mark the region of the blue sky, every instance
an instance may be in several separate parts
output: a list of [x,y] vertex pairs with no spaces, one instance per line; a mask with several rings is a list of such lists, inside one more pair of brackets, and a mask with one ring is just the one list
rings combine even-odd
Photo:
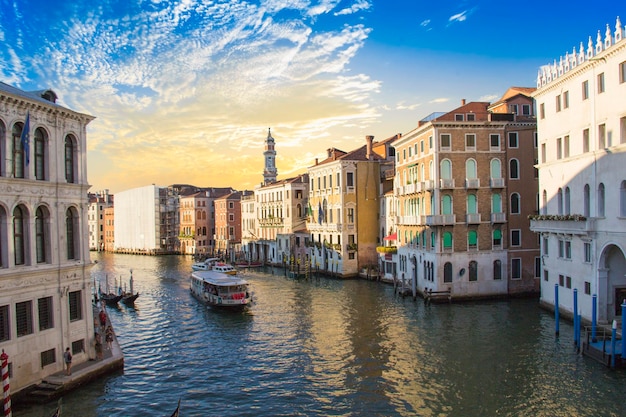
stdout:
[[511,86],[535,87],[538,67],[551,62],[609,26],[614,30],[617,15],[626,23],[624,2],[550,2],[530,0],[524,2],[468,1],[321,0],[217,1],[144,1],[122,0],[88,2],[0,0],[0,80],[25,90],[54,89],[62,105],[97,117],[88,127],[89,180],[93,192],[107,188],[114,192],[151,184],[189,183],[200,186],[232,186],[239,189],[251,189],[262,181],[264,139],[270,126],[276,143],[279,179],[300,174],[331,146],[348,151],[364,144],[366,134],[381,139],[412,130],[420,119],[433,112],[454,110],[463,98],[472,101],[495,101]]

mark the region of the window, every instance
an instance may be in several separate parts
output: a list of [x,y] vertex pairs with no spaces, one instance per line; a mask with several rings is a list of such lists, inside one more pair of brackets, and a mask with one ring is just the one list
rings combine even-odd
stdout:
[[464,115],[462,114],[455,114],[455,121],[464,121]]
[[620,144],[622,144],[626,143],[626,116],[620,118]]
[[518,105],[516,104],[509,104],[509,112],[514,114],[517,115],[518,113]]
[[347,183],[347,187],[354,187],[354,173],[352,172],[348,172],[346,175]]
[[564,240],[560,239],[559,238],[558,245],[558,257],[560,258],[564,258],[564,251],[565,253],[564,246]]
[[508,147],[511,148],[518,148],[518,133],[516,132],[509,132],[508,135]]
[[498,134],[490,134],[490,147],[493,149],[499,149],[500,147],[500,135]]
[[493,238],[492,245],[495,247],[501,247],[502,243],[502,233],[500,229],[494,229],[493,232]]
[[85,348],[84,349],[85,345],[84,339],[80,339],[72,342],[71,350],[73,355],[78,354],[84,352]]
[[12,130],[12,148],[13,162],[12,173],[14,178],[25,178],[25,151],[22,146],[21,136],[24,128],[24,124],[20,122],[15,124]]
[[587,100],[589,97],[589,84],[588,80],[587,80],[582,83],[582,98],[583,100]]
[[549,239],[546,237],[544,237],[542,246],[543,252],[542,250],[543,255],[548,256],[549,254]]
[[16,303],[15,307],[16,317],[16,328],[18,337],[24,336],[33,333],[32,301],[28,301],[20,302]]
[[493,194],[492,195],[492,213],[502,213],[502,209],[501,198],[500,194],[495,193]]
[[82,295],[80,290],[78,291],[69,292],[68,298],[69,302],[69,309],[70,321],[76,321],[82,319]]
[[563,139],[563,154],[564,158],[568,158],[569,156],[570,150],[569,135],[565,135]]
[[569,108],[569,92],[567,91],[565,91],[562,96],[563,96],[563,109],[565,109]]
[[449,150],[451,147],[451,135],[449,134],[441,134],[440,136],[441,148],[444,149]]
[[520,195],[517,193],[512,193],[510,199],[510,210],[511,214],[520,214]]
[[600,183],[598,189],[598,203],[597,201],[598,209],[598,217],[604,217],[605,215],[605,188],[603,183]]
[[544,143],[542,144],[541,145],[541,159],[542,163],[545,163],[546,159],[546,144]]
[[521,258],[514,258],[512,259],[511,260],[511,279],[521,279],[522,273],[522,267]]
[[496,280],[501,280],[502,278],[502,268],[501,261],[499,260],[495,260],[493,263],[493,279]]
[[469,179],[476,179],[477,177],[477,165],[475,160],[470,158],[471,159],[466,160],[466,178]]
[[564,201],[564,214],[568,215],[571,214],[570,203],[570,188],[568,187],[565,188]]
[[560,112],[561,110],[561,95],[557,95],[556,98],[556,112]]
[[349,225],[354,223],[354,208],[347,208],[347,215]]
[[599,95],[605,91],[605,80],[604,73],[601,73],[597,75],[597,91]]
[[56,355],[55,350],[54,348],[41,352],[41,366],[42,368],[48,365],[55,363],[56,359]]
[[566,284],[565,282],[565,284],[566,288],[571,289],[571,278],[570,276],[566,276],[565,279]]
[[559,286],[563,287],[564,285],[565,278],[564,275],[559,274]]
[[53,312],[52,297],[51,296],[38,299],[38,306],[39,328],[40,331],[52,328],[54,327],[53,322]]
[[587,217],[590,217],[590,188],[588,184],[585,184],[583,194],[583,215]]
[[468,194],[467,199],[467,213],[470,214],[476,214],[477,212],[477,198],[475,194]]
[[626,180],[621,182],[620,189],[620,203],[619,216],[622,217],[626,217]]
[[36,233],[35,239],[36,241],[36,259],[37,263],[46,263],[46,245],[47,227],[46,216],[42,207],[38,207],[36,211],[35,225]]
[[625,83],[626,81],[626,61],[619,63],[619,83]]
[[452,167],[451,162],[449,159],[445,159],[441,161],[441,178],[444,179],[452,179],[452,175],[451,171]]
[[26,255],[25,251],[27,246],[25,240],[26,224],[27,218],[26,220],[22,206],[17,206],[13,212],[13,226],[14,252],[14,259],[15,265],[24,265],[26,260]]
[[511,246],[521,246],[521,230],[519,229],[513,229],[515,230],[511,230]]
[[546,104],[542,103],[540,105],[540,119],[544,119],[545,117],[545,105]]
[[233,213],[229,213],[229,222],[233,222],[234,220],[234,215]]
[[477,281],[477,262],[475,261],[470,261],[468,270],[469,274],[469,281]]
[[452,281],[452,265],[450,262],[446,262],[444,265],[444,283],[451,283]]
[[535,257],[535,269],[535,278],[540,278],[541,276],[541,258],[539,257]]
[[571,259],[571,241],[567,240],[563,243],[565,243],[565,258],[567,259]]
[[491,178],[498,179],[502,178],[501,177],[501,163],[499,159],[495,158],[491,160],[490,165],[490,172]]
[[517,159],[514,158],[509,161],[509,169],[510,179],[519,179],[519,163]]
[[587,263],[591,263],[591,243],[589,242],[584,242],[584,262]]
[[0,306],[0,342],[10,340],[9,309],[9,305]]
[[584,284],[584,291],[586,295],[590,295],[591,293],[591,283],[587,281],[585,281]]
[[475,230],[471,230],[469,231],[468,232],[468,248],[471,249],[477,249],[477,231]]
[[452,214],[452,198],[450,195],[446,194],[442,196],[442,204],[441,211],[442,209],[442,214],[447,215]]
[[465,135],[466,143],[466,150],[471,150],[475,149],[476,145],[476,135],[474,134],[467,134]]
[[446,231],[443,235],[443,249],[446,250],[451,250],[452,248],[452,237],[453,237],[451,232]]
[[526,116],[530,116],[531,114],[531,106],[528,104],[523,104],[522,107],[522,115]]
[[46,168],[45,161],[46,157],[45,136],[45,131],[39,127],[35,132],[34,137],[34,147],[35,165],[34,163],[35,171],[35,178],[38,180],[45,180],[46,178],[45,172]]
[[590,143],[589,138],[589,129],[584,129],[582,135],[582,142],[583,152],[589,152],[590,148],[589,147]]
[[602,149],[606,147],[606,125],[601,123],[598,127],[598,145],[599,149]]
[[72,135],[68,135],[65,139],[65,178],[68,183],[72,183],[76,182],[75,167],[75,158],[76,160],[75,150],[74,139]]
[[556,143],[556,159],[562,159],[562,140],[561,138],[557,138]]
[[467,121],[475,121],[475,114],[472,113],[469,113],[466,115]]
[[548,270],[544,269],[543,271],[543,275],[544,281],[549,281],[549,274]]
[[68,260],[77,259],[76,256],[75,228],[75,217],[73,214],[73,209],[71,208],[66,211],[66,235],[67,243],[66,241],[67,258]]

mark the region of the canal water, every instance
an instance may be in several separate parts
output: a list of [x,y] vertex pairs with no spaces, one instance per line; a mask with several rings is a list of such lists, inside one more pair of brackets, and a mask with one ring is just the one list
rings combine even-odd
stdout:
[[[626,416],[626,372],[612,370],[577,354],[573,346],[573,329],[569,323],[560,323],[560,337],[555,337],[554,315],[540,309],[536,300],[522,300],[424,305],[421,299],[395,297],[392,286],[369,281],[328,279],[296,280],[285,277],[280,269],[248,273],[257,302],[247,313],[226,313],[212,310],[190,296],[188,279],[193,260],[178,256],[156,257],[91,253],[96,264],[91,272],[96,282],[128,280],[132,268],[135,288],[141,293],[135,308],[108,309],[126,360],[124,372],[106,377],[62,398],[62,416],[170,416],[181,399],[181,416],[464,416]],[[16,410],[15,417],[49,417],[56,407],[56,403]]]

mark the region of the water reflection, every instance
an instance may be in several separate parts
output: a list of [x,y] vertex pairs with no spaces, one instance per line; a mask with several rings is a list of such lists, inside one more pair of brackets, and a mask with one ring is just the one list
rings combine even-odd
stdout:
[[[626,409],[618,392],[626,381],[623,372],[613,372],[576,354],[573,348],[571,327],[563,323],[560,339],[555,339],[553,317],[539,309],[535,300],[522,300],[425,306],[422,302],[394,297],[393,288],[373,282],[320,279],[300,281],[269,273],[250,272],[248,277],[257,300],[249,311],[240,313],[214,311],[190,296],[188,278],[192,260],[180,257],[147,257],[101,254],[91,273],[97,282],[105,276],[128,278],[132,268],[136,290],[141,294],[134,308],[121,306],[110,313],[125,355],[125,371],[64,397],[64,416],[168,416],[182,397],[181,416],[494,416],[625,415]],[[16,417],[50,416],[54,405],[20,410]]]

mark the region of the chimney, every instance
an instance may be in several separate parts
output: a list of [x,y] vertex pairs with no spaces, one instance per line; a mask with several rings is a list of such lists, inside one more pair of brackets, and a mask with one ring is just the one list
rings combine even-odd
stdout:
[[318,165],[318,158],[315,158],[315,165]]
[[327,156],[329,159],[332,155],[332,150],[333,149],[329,148],[327,150]]
[[461,104],[463,107],[466,103],[466,99],[464,98],[462,99],[461,100]]
[[366,138],[366,159],[369,160],[371,159],[372,153],[372,147],[374,138],[375,137],[371,135],[367,135]]

